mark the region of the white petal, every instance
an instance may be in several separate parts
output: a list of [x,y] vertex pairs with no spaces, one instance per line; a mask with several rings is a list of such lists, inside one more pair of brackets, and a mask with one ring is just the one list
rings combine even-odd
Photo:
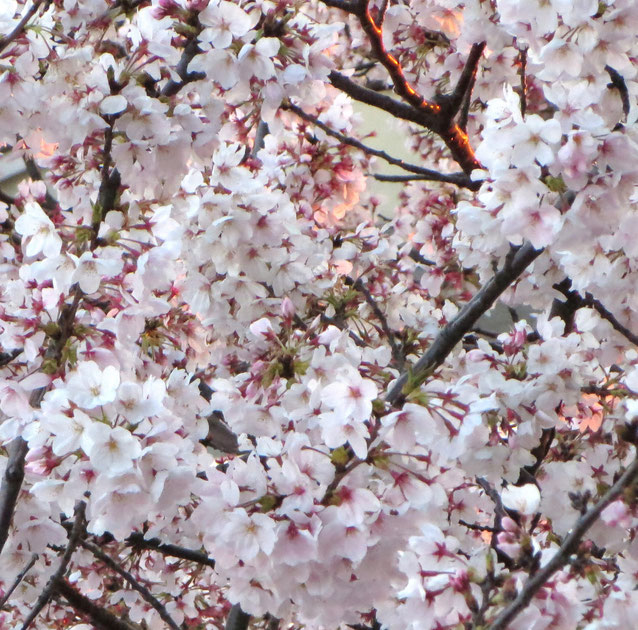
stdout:
[[121,95],[111,95],[113,96],[108,96],[102,101],[100,105],[100,112],[106,115],[111,115],[119,113],[123,111],[127,108],[128,103],[125,97]]

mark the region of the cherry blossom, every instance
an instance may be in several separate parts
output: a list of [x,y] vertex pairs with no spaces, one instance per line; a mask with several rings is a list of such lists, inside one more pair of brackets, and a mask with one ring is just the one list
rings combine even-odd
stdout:
[[[70,627],[338,628],[631,628],[635,610],[638,379],[636,265],[638,11],[631,0],[468,0],[252,2],[233,0],[10,0],[0,5],[0,166],[27,170],[17,187],[4,178],[0,188],[0,626],[55,630]],[[363,131],[363,105],[382,115],[373,132],[388,129],[411,155]],[[384,199],[374,180],[384,180],[393,197]]]

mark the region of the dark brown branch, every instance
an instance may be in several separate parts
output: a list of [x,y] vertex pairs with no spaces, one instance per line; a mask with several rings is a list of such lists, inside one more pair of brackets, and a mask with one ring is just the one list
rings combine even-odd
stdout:
[[28,448],[26,441],[19,436],[11,442],[7,448],[8,452],[8,458],[2,481],[0,488],[0,552],[1,552],[7,540],[13,515],[21,487],[24,477],[24,464]]
[[460,165],[467,176],[474,170],[481,167],[475,156],[466,133],[456,124],[439,116],[435,116],[428,111],[419,110],[407,104],[403,103],[383,94],[359,85],[347,77],[335,71],[330,71],[329,79],[334,87],[338,88],[356,100],[384,110],[395,117],[415,123],[439,135],[451,152],[453,157]]
[[478,68],[478,64],[486,45],[484,42],[473,44],[460,77],[452,93],[443,97],[443,102],[446,115],[452,118],[458,113],[464,101],[471,93],[475,81]]
[[28,572],[33,566],[38,558],[38,554],[34,553],[29,561],[25,567],[16,577],[13,584],[11,586],[6,592],[4,596],[0,601],[0,611],[2,609],[20,583],[24,578]]
[[6,193],[4,191],[0,190],[0,200],[9,206],[13,205],[15,203],[15,199]]
[[100,550],[97,546],[87,542],[83,542],[82,546],[91,552],[91,553],[124,579],[134,590],[138,592],[145,601],[158,613],[160,617],[168,626],[174,630],[180,630],[180,628],[167,611],[164,605],[161,604],[149,590],[134,578],[132,574],[124,569],[108,555]]
[[329,73],[328,77],[332,85],[350,96],[356,100],[381,109],[393,115],[394,117],[413,122],[429,129],[437,125],[438,122],[436,117],[426,112],[422,112],[409,105],[377,91],[369,89],[358,84],[339,72],[333,70]]
[[618,89],[621,99],[625,121],[630,111],[630,98],[628,89],[624,77],[619,72],[609,65],[605,65],[605,69],[610,76],[611,82],[608,87]]
[[625,326],[619,322],[617,318],[598,300],[593,297],[590,293],[586,293],[584,299],[578,292],[570,290],[571,281],[567,278],[560,283],[554,284],[552,287],[562,293],[567,299],[567,304],[571,305],[573,309],[588,307],[593,309],[605,320],[609,322],[613,329],[623,336],[634,345],[638,346],[638,336]]
[[421,175],[423,180],[435,181],[452,184],[472,190],[478,190],[481,184],[481,181],[473,181],[464,173],[445,174],[440,172],[407,163],[397,158],[392,157],[384,151],[371,148],[353,137],[347,136],[332,129],[316,117],[309,114],[300,108],[292,104],[286,104],[283,108],[292,111],[301,118],[313,124],[321,129],[327,134],[343,143],[358,149],[369,155],[381,158],[388,163],[392,165],[397,166],[409,172]]
[[531,244],[527,243],[519,247],[512,247],[504,265],[487,283],[461,310],[456,317],[441,330],[428,349],[412,368],[401,374],[385,398],[391,404],[399,403],[410,390],[419,385],[435,369],[440,366],[456,345],[473,326],[480,317],[489,310],[496,300],[543,251],[532,248]]
[[187,84],[194,81],[203,79],[206,77],[205,73],[199,72],[188,72],[188,66],[194,57],[201,52],[198,47],[198,42],[197,38],[202,27],[198,27],[195,34],[189,40],[184,49],[181,57],[175,70],[180,78],[180,81],[170,80],[165,85],[161,91],[161,95],[165,97],[170,97],[176,94]]
[[26,630],[36,618],[41,611],[47,604],[56,591],[58,583],[62,580],[72,556],[77,547],[84,532],[85,522],[84,518],[86,505],[82,500],[76,504],[74,523],[62,558],[58,567],[55,572],[49,579],[34,606],[22,625],[21,630]]
[[[382,27],[376,24],[370,13],[369,0],[357,0],[352,4],[347,5],[349,12],[357,16],[361,25],[370,42],[373,54],[387,70],[393,82],[395,91],[406,103],[413,114],[404,117],[424,126],[440,136],[464,172],[469,175],[473,170],[480,168],[480,164],[476,158],[466,133],[461,126],[452,122],[473,82],[479,60],[484,48],[484,43],[474,45],[456,89],[451,95],[442,97],[439,101],[429,101],[421,96],[409,83],[398,60],[384,47]],[[330,81],[337,87],[357,100],[361,100],[390,111],[384,107],[363,99],[362,97],[370,99],[370,95],[353,86],[351,81],[333,71],[329,76]],[[386,106],[394,99],[386,97],[387,101],[377,99],[376,103],[384,102]]]
[[256,131],[254,143],[251,152],[251,157],[256,157],[257,153],[265,146],[265,139],[269,132],[269,128],[267,123],[263,120],[259,120]]
[[434,171],[430,174],[399,175],[377,174],[372,174],[372,177],[378,181],[394,183],[403,183],[413,181],[434,181],[453,184],[465,188],[472,190],[479,190],[482,181],[473,181],[468,178],[466,174],[462,172],[449,174],[445,174]]
[[154,550],[168,556],[182,559],[213,568],[216,561],[200,551],[189,549],[171,544],[163,543],[157,538],[146,540],[142,533],[135,533],[126,538],[126,544],[137,549],[143,549]]
[[242,610],[238,603],[232,606],[232,607],[228,615],[225,627],[225,630],[247,630],[250,620],[250,616]]
[[546,584],[553,574],[567,564],[571,555],[576,551],[585,534],[596,521],[604,509],[619,497],[623,492],[638,476],[638,457],[632,463],[617,481],[594,506],[576,521],[570,533],[565,539],[559,549],[547,564],[528,580],[514,601],[503,610],[489,627],[489,630],[504,630],[521,611],[527,607],[536,593]]
[[106,609],[101,607],[75,589],[65,580],[60,580],[57,585],[57,593],[64,597],[74,609],[88,617],[93,625],[99,630],[137,630],[137,627],[121,619],[111,612]]
[[35,14],[38,10],[41,4],[43,4],[44,0],[35,0],[31,7],[27,10],[13,30],[7,35],[0,38],[0,52],[3,50],[18,37],[19,37],[24,30],[28,22]]
[[519,51],[519,63],[520,67],[519,71],[520,77],[520,106],[521,116],[525,118],[527,107],[527,48],[521,48]]
[[321,0],[324,4],[330,7],[338,8],[344,11],[352,14],[356,14],[358,4],[356,0],[348,1],[350,0]]

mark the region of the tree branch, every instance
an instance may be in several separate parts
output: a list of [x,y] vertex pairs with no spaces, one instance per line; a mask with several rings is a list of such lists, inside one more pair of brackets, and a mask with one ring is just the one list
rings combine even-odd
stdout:
[[608,87],[618,89],[621,99],[625,121],[630,111],[630,98],[628,89],[624,77],[619,72],[609,65],[605,65],[605,69],[610,76],[611,82]]
[[330,7],[338,8],[349,13],[354,14],[356,13],[358,4],[357,0],[321,0],[324,4]]
[[436,119],[441,111],[440,105],[426,100],[411,86],[404,74],[401,64],[391,53],[387,51],[383,42],[383,30],[376,25],[370,13],[368,0],[358,0],[356,14],[370,42],[373,53],[387,70],[392,80],[396,93],[418,110],[427,113]]
[[383,332],[388,340],[391,347],[392,355],[400,370],[403,369],[404,362],[404,358],[402,354],[401,349],[396,342],[394,334],[388,324],[386,316],[381,310],[368,289],[360,278],[353,282],[348,278],[352,284],[353,288],[360,290],[363,294],[366,301],[376,317],[379,321]]
[[397,166],[409,172],[420,175],[421,179],[452,184],[472,190],[478,190],[483,182],[473,181],[464,173],[458,173],[446,174],[407,163],[400,159],[392,157],[384,151],[371,148],[353,137],[343,134],[332,129],[316,117],[309,114],[300,108],[292,104],[288,104],[281,107],[293,112],[301,118],[313,124],[321,129],[328,135],[335,138],[344,144],[357,148],[365,153],[382,159],[392,165]]
[[7,35],[0,38],[0,52],[6,48],[11,43],[23,32],[28,22],[35,14],[38,10],[41,4],[43,4],[44,0],[34,0],[32,6],[27,10],[13,30]]
[[0,487],[0,552],[1,552],[7,540],[12,519],[20,490],[24,477],[24,463],[28,450],[28,446],[25,440],[19,437],[11,442],[7,448],[8,452],[8,458],[6,467],[4,472],[2,484]]
[[147,603],[158,613],[161,618],[168,626],[174,630],[180,630],[180,628],[167,611],[164,605],[161,604],[150,591],[132,576],[132,574],[124,569],[109,556],[94,545],[85,541],[81,544],[85,549],[89,550],[91,553],[124,579],[134,590],[138,592]]
[[84,530],[84,518],[86,505],[84,501],[79,501],[76,506],[74,523],[60,564],[55,572],[50,578],[37,600],[33,608],[22,625],[21,630],[27,630],[40,612],[46,605],[56,591],[57,585],[62,579],[73,554],[77,547]]
[[563,294],[567,299],[567,303],[576,309],[586,307],[592,308],[605,320],[609,322],[613,329],[623,336],[634,345],[638,346],[638,336],[625,326],[619,322],[617,318],[598,300],[588,293],[583,297],[576,291],[571,290],[571,280],[567,278],[560,283],[553,284],[553,288]]
[[13,584],[11,586],[7,591],[2,599],[0,599],[0,611],[2,609],[20,583],[24,578],[28,572],[33,566],[38,558],[38,554],[34,553],[29,561],[25,567],[16,577]]
[[213,568],[215,567],[215,560],[200,551],[189,549],[171,544],[163,543],[157,538],[146,540],[142,533],[135,533],[126,538],[126,544],[137,549],[147,549],[157,551],[165,555],[190,561]]
[[228,615],[225,627],[225,630],[247,630],[250,620],[250,616],[242,610],[239,604],[234,604],[231,609]]
[[333,86],[347,94],[353,99],[381,109],[391,114],[395,117],[413,122],[429,129],[433,126],[437,124],[437,119],[433,116],[427,113],[422,112],[409,105],[377,91],[361,86],[342,74],[334,70],[329,73],[328,78]]
[[75,589],[65,580],[60,580],[57,585],[56,591],[68,601],[71,606],[77,611],[87,616],[98,630],[137,630],[136,626],[124,621],[109,611],[99,606]]
[[502,269],[495,274],[487,283],[461,310],[455,318],[441,330],[428,349],[413,367],[402,373],[386,396],[386,401],[391,404],[400,403],[412,388],[417,386],[435,369],[442,364],[454,347],[473,326],[480,317],[493,305],[496,300],[542,252],[533,248],[528,242],[519,247],[512,246]]
[[475,81],[478,68],[478,64],[486,45],[484,42],[473,44],[460,77],[452,93],[443,97],[444,108],[446,115],[452,118],[458,113],[464,101],[471,93]]
[[180,81],[170,80],[165,85],[161,91],[161,95],[165,97],[170,97],[176,94],[187,84],[194,81],[206,78],[205,73],[199,72],[188,72],[188,66],[194,57],[201,52],[198,47],[198,42],[197,38],[202,28],[198,26],[195,33],[189,40],[184,49],[181,57],[176,68],[177,73],[180,78]]
[[489,627],[490,630],[504,630],[511,621],[529,604],[536,593],[545,585],[552,575],[564,566],[568,561],[571,554],[575,552],[584,535],[595,522],[606,507],[620,496],[623,492],[638,476],[638,458],[636,458],[616,482],[595,505],[576,521],[572,530],[551,560],[532,577],[528,580],[514,601],[501,612]]

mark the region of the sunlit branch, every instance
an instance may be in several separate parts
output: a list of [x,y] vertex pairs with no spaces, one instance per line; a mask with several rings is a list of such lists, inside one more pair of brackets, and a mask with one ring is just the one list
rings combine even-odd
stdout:
[[380,92],[364,87],[353,81],[348,77],[334,70],[329,73],[328,77],[332,85],[350,96],[357,101],[382,109],[396,117],[413,122],[427,128],[431,128],[437,125],[437,120],[435,116],[427,112],[420,111],[407,103],[402,102]]
[[41,611],[47,604],[56,591],[58,584],[62,579],[66,571],[72,556],[77,547],[84,532],[85,518],[85,511],[86,505],[84,501],[77,502],[75,510],[75,518],[64,553],[59,565],[54,574],[50,577],[48,581],[29,614],[22,625],[21,630],[26,630],[36,618]]
[[112,570],[122,577],[134,590],[138,592],[145,601],[158,613],[160,617],[168,626],[174,630],[181,630],[177,624],[168,613],[164,605],[159,602],[150,591],[134,578],[132,574],[124,569],[108,555],[100,550],[97,546],[87,542],[83,542],[82,546],[88,550]]
[[421,175],[424,180],[436,181],[455,185],[473,190],[477,190],[480,186],[481,182],[473,181],[464,173],[460,173],[446,174],[404,162],[404,161],[391,156],[384,151],[371,148],[353,137],[343,134],[332,129],[316,117],[306,113],[304,110],[292,104],[288,104],[282,107],[293,112],[305,120],[315,125],[321,129],[328,135],[335,138],[344,144],[357,148],[365,153],[382,159],[392,165],[397,166],[409,172]]
[[438,104],[426,100],[412,87],[406,78],[400,63],[385,47],[383,40],[383,31],[374,21],[370,13],[368,0],[359,0],[356,12],[362,27],[370,42],[373,52],[388,72],[393,82],[395,91],[405,100],[418,110],[423,111],[435,116],[441,112],[441,108]]
[[421,124],[440,136],[450,151],[453,157],[461,166],[464,172],[469,175],[472,171],[480,167],[463,127],[453,121],[472,86],[485,43],[474,44],[457,86],[451,95],[444,96],[438,101],[427,101],[410,84],[406,78],[400,62],[384,47],[382,27],[375,23],[370,13],[368,0],[357,0],[354,10],[348,4],[348,11],[357,16],[364,31],[368,37],[373,53],[388,72],[393,82],[395,92],[402,97],[413,111],[412,116],[395,113],[398,109],[391,98],[372,100],[369,95],[353,86],[350,80],[333,71],[329,76],[331,83],[354,98],[392,112],[398,116]]
[[397,379],[386,397],[387,402],[394,404],[399,402],[410,392],[403,389],[410,389],[417,386],[435,369],[442,364],[456,345],[483,314],[489,310],[496,300],[542,252],[528,243],[518,247],[512,246],[504,265],[476,294],[461,310],[456,317],[443,328],[420,359]]
[[551,560],[532,577],[527,581],[514,601],[503,610],[489,626],[489,630],[504,630],[519,613],[529,604],[536,593],[547,583],[551,576],[567,564],[571,555],[576,551],[584,535],[595,522],[605,508],[619,497],[623,492],[638,476],[638,457],[630,465],[616,482],[595,505],[576,521],[571,531]]

